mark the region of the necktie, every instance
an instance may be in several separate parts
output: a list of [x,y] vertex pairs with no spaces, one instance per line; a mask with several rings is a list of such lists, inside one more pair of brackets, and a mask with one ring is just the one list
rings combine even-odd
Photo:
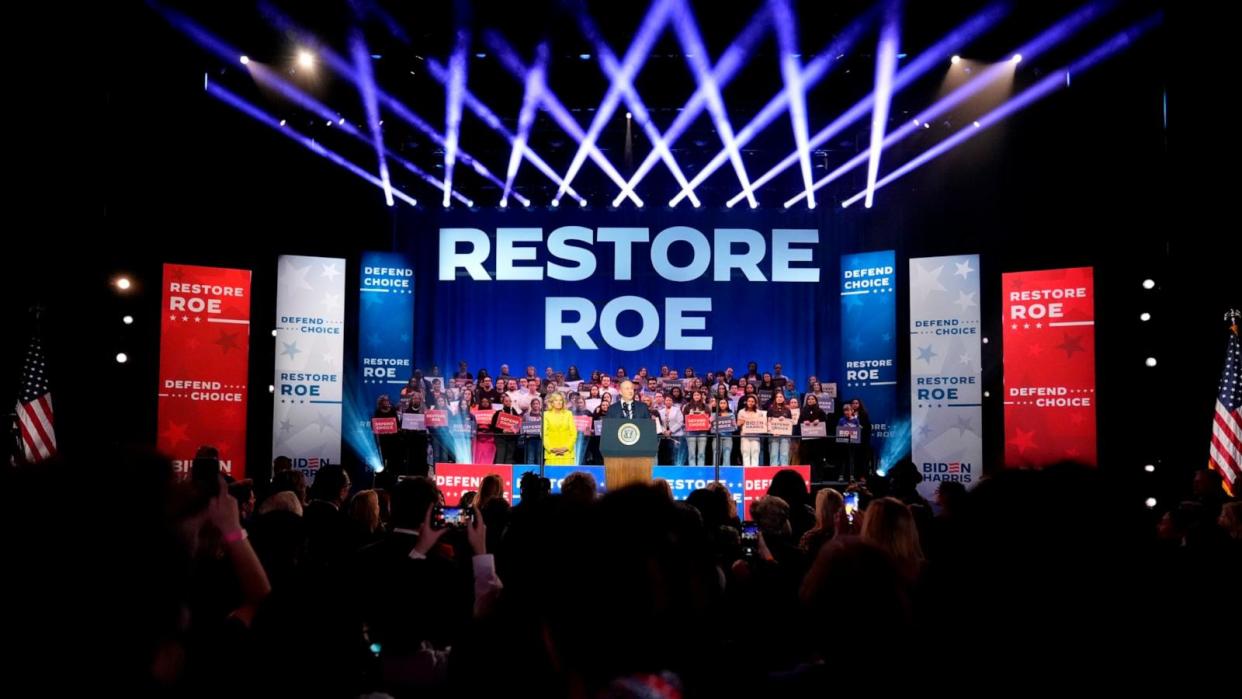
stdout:
[[632,403],[627,401],[624,405],[624,417],[628,419],[632,419]]

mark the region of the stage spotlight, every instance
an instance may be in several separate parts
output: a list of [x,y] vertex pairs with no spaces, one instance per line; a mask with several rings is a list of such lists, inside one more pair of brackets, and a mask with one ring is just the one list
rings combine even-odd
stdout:
[[592,57],[590,53],[582,53],[580,54],[579,55],[579,59],[584,61],[588,61]]
[[1145,464],[1144,470],[1148,473],[1153,473],[1156,469],[1155,465],[1151,464],[1147,464],[1146,466]]
[[924,124],[923,122],[923,128],[926,129],[930,129],[930,124],[925,122]]
[[245,55],[241,55],[239,60],[242,65],[248,65],[250,61],[249,57]]
[[286,120],[282,119],[281,121],[280,119],[279,125],[283,127],[284,126],[286,125]]
[[581,208],[586,208],[587,204],[588,203],[586,199],[580,199],[579,202]]
[[916,118],[912,121],[915,126],[919,126],[921,122],[920,121],[920,120]]
[[121,276],[116,279],[114,283],[117,288],[122,291],[126,291],[131,288],[132,284],[129,278],[124,276]]
[[483,59],[487,57],[487,53],[480,52],[475,54],[475,57],[479,59]]
[[1140,316],[1140,321],[1145,322],[1150,321],[1151,317],[1151,314],[1147,312],[1143,312]]
[[1145,363],[1148,368],[1157,366],[1157,359],[1154,357],[1148,357],[1145,362]]
[[329,121],[326,122],[326,126],[330,128],[333,124],[333,122],[329,120]]
[[983,393],[983,397],[985,398],[989,398],[990,396],[990,392],[988,391],[984,391]]
[[1145,279],[1142,283],[1143,289],[1150,290],[1154,288],[1156,284],[1154,280],[1149,278],[1150,279]]
[[449,208],[450,206],[450,199],[445,198],[447,199],[442,200],[442,204],[443,208]]
[[974,120],[973,125],[976,128],[980,128],[980,122]]
[[628,120],[632,119],[632,113],[630,112],[626,112],[626,119]]
[[269,385],[269,393],[274,393],[274,385]]
[[958,55],[953,55],[950,60],[952,65],[956,65],[960,63],[962,58]]
[[311,51],[304,49],[299,49],[297,53],[297,66],[306,70],[312,70],[315,65],[315,56]]
[[551,202],[551,206],[555,208],[555,207],[559,207],[559,199],[553,199]]
[[345,120],[343,117],[338,120],[338,125],[343,125],[345,124]]
[[982,343],[984,344],[988,344],[989,343],[989,339],[987,337],[983,337],[982,339]]
[[124,352],[116,354],[115,361],[120,364],[125,364],[128,360],[128,356]]
[[128,325],[132,325],[134,321],[133,315],[125,315],[122,319],[123,324]]
[[1011,62],[1015,64],[1020,63],[1022,59],[1022,55],[1020,54],[1016,54],[1011,58]]
[[275,329],[274,328],[271,332],[271,336],[273,337],[277,337],[278,333],[279,332]]
[[507,208],[508,202],[507,204],[507,200],[501,200],[499,204],[500,208]]
[[757,200],[754,200],[750,201],[749,205],[751,209],[756,209],[758,208],[758,204]]
[[1146,499],[1145,503],[1148,508],[1151,509],[1155,508],[1157,501],[1154,497],[1150,497]]

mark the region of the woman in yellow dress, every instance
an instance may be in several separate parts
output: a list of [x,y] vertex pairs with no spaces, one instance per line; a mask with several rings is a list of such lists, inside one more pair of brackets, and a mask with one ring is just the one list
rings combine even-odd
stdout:
[[545,465],[572,465],[576,463],[576,442],[578,434],[573,415],[566,409],[564,396],[560,393],[553,393],[548,396],[548,408],[543,415],[543,436]]

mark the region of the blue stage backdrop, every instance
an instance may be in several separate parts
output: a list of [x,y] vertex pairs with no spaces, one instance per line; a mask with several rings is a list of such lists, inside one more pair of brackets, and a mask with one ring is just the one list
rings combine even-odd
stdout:
[[494,374],[503,362],[517,375],[533,363],[541,377],[545,367],[613,370],[623,366],[631,375],[644,365],[654,374],[661,364],[695,368],[698,375],[732,365],[740,376],[752,359],[765,371],[776,361],[802,387],[809,374],[831,381],[839,360],[839,303],[833,283],[839,260],[835,236],[818,216],[753,212],[702,212],[690,210],[653,212],[527,211],[446,213],[420,220],[416,231],[407,237],[410,258],[415,261],[418,308],[416,362],[425,369],[435,363],[447,377],[463,359],[473,372],[482,366]]

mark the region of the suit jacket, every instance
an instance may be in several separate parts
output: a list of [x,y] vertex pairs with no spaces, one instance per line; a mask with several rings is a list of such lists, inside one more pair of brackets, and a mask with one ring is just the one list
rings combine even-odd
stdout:
[[[645,403],[635,399],[633,402],[633,419],[650,419],[651,415],[649,410]],[[610,404],[605,418],[623,418],[623,403],[620,399]]]

